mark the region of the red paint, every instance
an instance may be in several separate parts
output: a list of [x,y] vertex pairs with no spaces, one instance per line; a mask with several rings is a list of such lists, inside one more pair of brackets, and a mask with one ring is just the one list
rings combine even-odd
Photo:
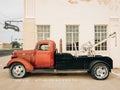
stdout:
[[7,67],[8,67],[12,64],[15,63],[19,63],[23,64],[26,69],[26,72],[29,72],[34,70],[33,64],[32,66],[28,61],[27,61],[23,59],[19,58],[15,58],[11,60],[7,63]]
[[[11,60],[8,62],[7,67],[10,67],[11,64],[14,63],[18,62],[24,65],[26,69],[26,71],[27,71],[29,72],[34,70],[34,68],[50,68],[54,67],[54,54],[56,49],[56,45],[54,41],[48,40],[41,40],[43,41],[39,41],[36,46],[34,50],[25,50],[15,51],[13,52]],[[48,49],[46,50],[39,50],[38,48],[43,45],[48,46]]]

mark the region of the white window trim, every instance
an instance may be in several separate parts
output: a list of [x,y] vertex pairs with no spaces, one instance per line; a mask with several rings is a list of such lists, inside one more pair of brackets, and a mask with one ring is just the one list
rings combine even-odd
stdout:
[[[106,26],[106,37],[107,39],[108,31],[108,25],[106,24],[95,24],[94,27],[94,44],[95,42],[95,26]],[[96,53],[108,53],[108,45],[108,40],[107,43],[106,47],[107,49],[105,50],[100,50],[102,49],[98,50],[95,50],[95,47],[94,49]]]
[[[78,26],[78,43],[79,43],[79,27],[81,25],[75,24],[66,24],[65,28],[67,26]],[[67,34],[66,37],[66,44],[65,49],[66,47],[66,52],[75,52],[75,50],[73,50],[73,46],[72,45],[72,50],[67,50]],[[72,35],[72,43],[74,43],[73,38],[73,32]],[[79,45],[79,44],[78,45],[78,52],[80,50]],[[67,27],[66,29],[66,35],[67,33]],[[70,31],[69,33],[71,33]]]

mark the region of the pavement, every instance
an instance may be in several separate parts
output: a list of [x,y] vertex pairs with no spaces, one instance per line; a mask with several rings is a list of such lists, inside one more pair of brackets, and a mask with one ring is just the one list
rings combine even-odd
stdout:
[[114,68],[113,70],[112,68],[112,73],[120,77],[120,68]]
[[116,68],[112,70],[112,72],[108,78],[109,79],[103,80],[96,80],[92,78],[91,78],[90,74],[89,74],[86,72],[68,74],[47,74],[35,73],[30,75],[25,78],[21,79],[14,79],[10,77],[8,69],[6,69],[4,70],[3,68],[6,64],[10,58],[10,56],[6,56],[4,57],[0,57],[0,90],[49,90],[47,89],[52,90],[84,90],[120,90],[120,68]]

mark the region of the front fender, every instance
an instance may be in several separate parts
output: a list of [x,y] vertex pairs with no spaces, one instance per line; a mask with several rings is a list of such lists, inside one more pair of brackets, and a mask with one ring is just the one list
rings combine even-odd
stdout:
[[3,68],[8,68],[14,63],[19,63],[23,64],[27,72],[30,72],[34,70],[34,68],[32,64],[31,64],[27,61],[23,59],[17,58],[13,58],[15,59],[12,59],[8,62],[6,67]]

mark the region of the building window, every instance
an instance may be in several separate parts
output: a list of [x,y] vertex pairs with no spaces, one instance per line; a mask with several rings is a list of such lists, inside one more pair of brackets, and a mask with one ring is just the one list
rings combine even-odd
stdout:
[[[95,32],[95,44],[96,44],[103,40],[107,38],[107,25],[96,25],[94,26]],[[95,49],[97,51],[106,51],[107,49],[107,41],[104,42],[96,46]]]
[[50,39],[50,25],[38,25],[37,28],[37,38],[38,42],[40,40],[46,40]]
[[68,51],[72,51],[79,50],[79,25],[66,25],[66,50]]

